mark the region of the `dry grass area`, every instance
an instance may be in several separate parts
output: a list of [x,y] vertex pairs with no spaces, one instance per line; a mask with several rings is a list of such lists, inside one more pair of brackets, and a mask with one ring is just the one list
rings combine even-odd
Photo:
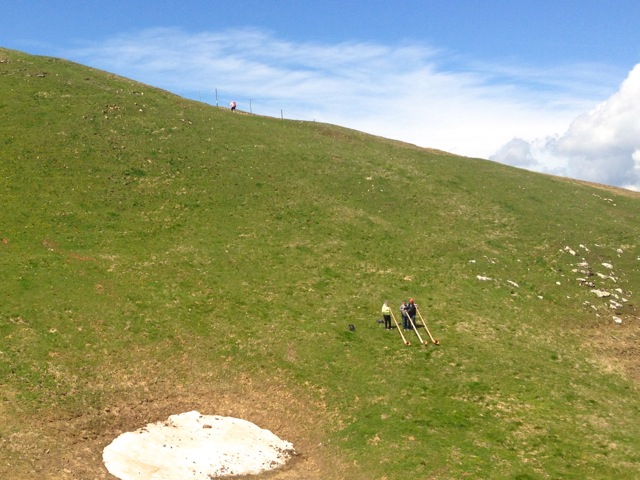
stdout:
[[596,354],[598,360],[605,371],[622,375],[636,382],[640,382],[640,318],[633,316],[626,316],[621,325],[602,324],[595,327],[588,337],[587,341],[587,347]]
[[571,184],[583,185],[596,188],[612,194],[624,196],[636,199],[640,198],[640,192],[638,192],[627,189],[596,183],[587,181],[569,178],[561,177],[553,177],[563,182]]
[[[252,479],[286,480],[303,478],[309,480],[332,478],[354,478],[323,443],[323,434],[328,414],[323,404],[292,392],[274,379],[231,378],[215,377],[206,378],[194,385],[176,385],[173,381],[160,379],[149,382],[141,370],[139,382],[135,382],[118,397],[114,393],[111,404],[102,410],[88,409],[78,415],[66,415],[54,410],[42,411],[37,415],[25,414],[17,421],[15,413],[0,409],[0,421],[4,421],[8,415],[13,415],[12,425],[21,424],[22,428],[2,439],[0,445],[0,477],[14,480],[31,479],[115,479],[107,471],[102,461],[102,450],[116,437],[124,432],[135,430],[149,423],[164,420],[173,414],[196,410],[204,414],[220,415],[246,419],[293,443],[297,454],[284,468],[258,476],[251,476]],[[132,384],[130,376],[126,382]]]

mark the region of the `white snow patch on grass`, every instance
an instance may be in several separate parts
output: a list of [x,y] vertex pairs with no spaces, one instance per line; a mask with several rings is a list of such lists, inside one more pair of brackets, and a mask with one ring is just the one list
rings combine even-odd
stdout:
[[283,466],[295,452],[292,444],[279,438],[273,433],[245,420],[230,417],[214,416],[205,416],[195,411],[170,416],[167,421],[150,424],[136,431],[122,434],[103,450],[103,461],[108,471],[121,480],[207,480],[224,476],[257,474]]

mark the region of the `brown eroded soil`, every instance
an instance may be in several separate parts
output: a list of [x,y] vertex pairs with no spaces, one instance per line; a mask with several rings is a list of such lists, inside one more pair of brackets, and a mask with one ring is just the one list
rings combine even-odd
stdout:
[[586,341],[588,348],[593,351],[605,371],[618,374],[631,379],[636,382],[640,382],[640,318],[634,315],[627,315],[622,317],[623,324],[617,325],[609,321],[595,326],[589,331],[589,335]]
[[102,450],[122,433],[139,429],[149,423],[166,420],[172,414],[195,410],[205,415],[218,415],[242,418],[271,431],[294,445],[297,454],[283,468],[260,475],[246,477],[256,480],[283,480],[304,479],[309,480],[353,478],[330,449],[325,447],[323,437],[323,426],[326,422],[328,413],[322,403],[288,391],[272,379],[262,379],[258,382],[248,377],[230,378],[227,384],[212,376],[210,386],[204,380],[197,385],[181,385],[168,380],[156,379],[151,382],[141,378],[133,379],[129,376],[120,395],[109,394],[112,398],[109,406],[99,410],[90,408],[78,414],[44,409],[36,415],[22,415],[19,409],[0,403],[0,421],[9,415],[13,416],[12,423],[22,427],[0,438],[0,478],[16,480],[47,479],[116,479],[106,469],[102,461]]

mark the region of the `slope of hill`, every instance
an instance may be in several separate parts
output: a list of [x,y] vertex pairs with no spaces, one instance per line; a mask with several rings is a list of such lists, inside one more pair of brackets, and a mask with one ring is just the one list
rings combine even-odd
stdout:
[[[187,410],[245,418],[293,443],[300,455],[289,467],[264,478],[281,479],[637,478],[640,467],[640,424],[637,302],[640,254],[637,194],[532,173],[482,160],[458,157],[324,124],[279,120],[222,110],[81,65],[0,49],[0,268],[0,476],[17,479],[110,478],[101,462],[102,449],[118,434]],[[405,347],[397,331],[386,332],[377,322],[384,299],[394,307],[413,296],[439,345],[420,345],[412,331]]]

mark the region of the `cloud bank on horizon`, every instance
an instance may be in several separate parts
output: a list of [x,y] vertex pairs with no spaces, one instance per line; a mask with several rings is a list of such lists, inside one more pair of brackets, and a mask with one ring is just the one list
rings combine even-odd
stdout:
[[615,75],[599,64],[573,64],[549,68],[479,63],[449,51],[414,42],[393,46],[364,42],[328,44],[287,42],[259,29],[246,29],[191,33],[179,29],[157,28],[117,37],[60,53],[66,57],[198,100],[225,106],[234,99],[239,109],[270,116],[326,122],[453,153],[489,159],[530,170],[640,190],[640,64],[632,70],[617,92],[610,94]]
[[640,63],[632,70],[617,92],[588,112],[577,117],[570,125],[567,131],[561,135],[554,135],[529,141],[516,137],[490,157],[492,160],[531,170],[621,187],[633,190],[640,191]]

